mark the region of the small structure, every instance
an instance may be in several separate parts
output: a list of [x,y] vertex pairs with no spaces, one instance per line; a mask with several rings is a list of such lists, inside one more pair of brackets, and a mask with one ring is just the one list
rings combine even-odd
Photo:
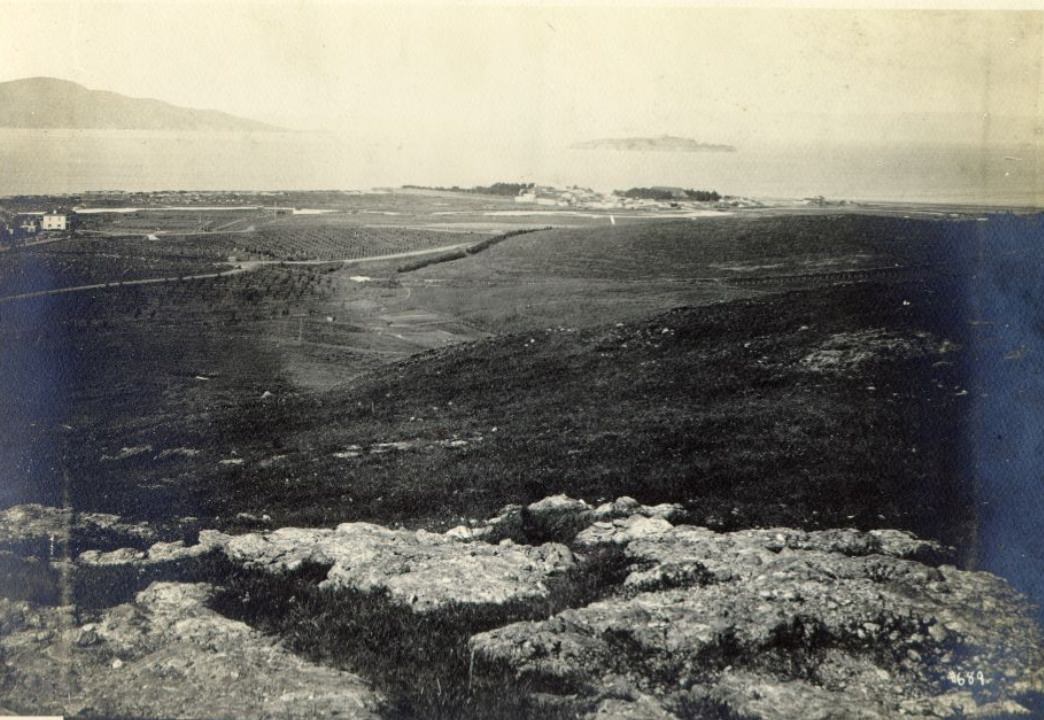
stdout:
[[25,218],[18,227],[26,234],[35,234],[40,230],[39,224],[35,218]]
[[69,215],[53,211],[50,213],[45,213],[41,219],[41,229],[45,231],[63,231],[68,229],[69,225]]

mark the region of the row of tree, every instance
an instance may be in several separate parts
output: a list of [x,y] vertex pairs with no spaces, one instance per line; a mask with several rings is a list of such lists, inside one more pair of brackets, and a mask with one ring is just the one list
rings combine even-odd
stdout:
[[635,199],[646,199],[660,201],[685,200],[693,200],[701,202],[717,202],[722,196],[715,190],[701,190],[667,187],[634,187],[624,191],[615,191],[615,195]]
[[530,190],[535,186],[534,183],[517,183],[497,182],[487,186],[476,186],[468,188],[464,188],[455,185],[451,187],[436,186],[404,185],[403,189],[416,189],[459,192],[508,196],[515,196],[524,191]]

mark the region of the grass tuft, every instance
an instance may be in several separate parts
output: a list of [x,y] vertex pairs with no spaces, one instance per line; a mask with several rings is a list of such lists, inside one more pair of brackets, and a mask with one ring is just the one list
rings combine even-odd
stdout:
[[[386,698],[385,717],[393,719],[420,718],[466,720],[505,718],[563,718],[576,716],[568,704],[543,702],[529,681],[517,678],[509,668],[486,668],[477,676],[467,642],[472,635],[517,621],[543,619],[566,608],[585,605],[612,593],[625,574],[626,561],[621,550],[610,548],[586,554],[575,569],[552,581],[550,597],[543,602],[494,605],[455,604],[438,611],[418,614],[391,599],[385,592],[329,591],[316,587],[329,568],[314,565],[280,577],[243,569],[233,571],[211,603],[216,610],[281,638],[289,648],[317,662],[355,672],[369,679]],[[569,688],[547,688],[545,683],[538,690],[567,694]]]

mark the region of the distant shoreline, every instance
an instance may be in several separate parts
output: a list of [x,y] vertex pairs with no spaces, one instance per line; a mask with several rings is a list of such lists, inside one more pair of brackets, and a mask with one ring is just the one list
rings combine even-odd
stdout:
[[[570,207],[554,208],[512,205],[509,209],[483,211],[486,216],[531,216],[568,215],[634,217],[665,220],[692,217],[785,213],[790,214],[900,214],[946,216],[1005,213],[1020,214],[1044,214],[1044,206],[988,203],[907,201],[882,199],[874,200],[848,200],[843,204],[812,205],[804,198],[750,197],[764,204],[756,207],[709,208],[697,211],[656,208],[637,210]],[[263,209],[275,202],[304,201],[310,196],[328,195],[332,193],[358,196],[399,194],[458,195],[450,190],[421,190],[376,187],[367,189],[327,190],[123,190],[113,189],[58,193],[11,193],[0,195],[0,200],[31,200],[43,205],[53,204],[68,205],[70,200],[81,200],[88,196],[95,203],[106,196],[116,200],[128,195],[134,195],[137,204],[108,207],[94,204],[75,207],[75,211],[84,214],[123,214],[141,212],[189,212]],[[190,203],[177,205],[162,204],[171,194],[199,196],[200,201],[211,204],[194,205]],[[236,198],[236,204],[213,205],[216,197]],[[308,214],[301,202],[296,202],[297,214]],[[499,195],[471,195],[503,200]],[[155,196],[159,203],[150,205],[148,196]]]
[[729,153],[739,151],[735,146],[726,144],[705,143],[688,138],[665,135],[658,137],[605,138],[578,142],[570,145],[568,149],[577,150],[606,150],[620,152],[724,152]]

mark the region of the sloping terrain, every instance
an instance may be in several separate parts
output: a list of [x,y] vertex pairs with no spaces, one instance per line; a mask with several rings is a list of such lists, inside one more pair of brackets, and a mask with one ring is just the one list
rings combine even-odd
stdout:
[[[839,287],[669,312],[642,321],[583,329],[562,328],[494,338],[416,356],[408,361],[377,369],[351,386],[318,396],[255,380],[252,394],[217,398],[179,415],[176,405],[91,428],[90,442],[64,445],[74,479],[69,490],[76,507],[155,519],[173,514],[233,519],[240,512],[282,524],[321,524],[352,519],[441,524],[470,513],[493,511],[506,502],[529,502],[550,493],[567,492],[590,500],[628,493],[646,502],[681,501],[692,507],[704,524],[728,529],[756,524],[900,526],[954,543],[970,529],[971,516],[960,458],[962,404],[968,401],[961,373],[960,329],[941,294],[915,284]],[[205,399],[223,379],[202,380],[181,381]],[[252,357],[260,372],[274,358]]]
[[[267,516],[277,524],[321,524],[354,519],[445,525],[461,515],[566,491],[590,500],[626,493],[648,502],[683,501],[713,527],[735,528],[758,524],[901,526],[960,545],[974,527],[962,438],[964,411],[983,389],[969,386],[963,364],[972,327],[964,307],[964,261],[977,251],[976,224],[826,216],[651,224],[598,233],[592,230],[547,231],[515,236],[476,255],[406,274],[375,267],[371,278],[351,280],[360,270],[271,268],[227,279],[62,298],[3,308],[3,328],[16,339],[1,356],[15,401],[2,459],[14,499],[58,504],[66,493],[76,507],[156,520],[169,515],[205,517],[222,527]],[[772,253],[790,276],[803,267],[902,265],[909,270],[874,281],[834,275],[750,290],[720,264],[752,265]],[[707,273],[705,303],[741,296],[742,300],[663,311],[679,298],[655,291],[662,280],[680,289]],[[598,312],[565,308],[540,280],[576,282],[574,292],[593,291]],[[329,378],[324,393],[312,393],[299,382],[302,365]],[[494,302],[497,278],[508,277],[507,302]],[[440,349],[389,365],[418,345]],[[470,344],[451,344],[488,333],[498,335]],[[644,265],[642,282],[628,281]]]

